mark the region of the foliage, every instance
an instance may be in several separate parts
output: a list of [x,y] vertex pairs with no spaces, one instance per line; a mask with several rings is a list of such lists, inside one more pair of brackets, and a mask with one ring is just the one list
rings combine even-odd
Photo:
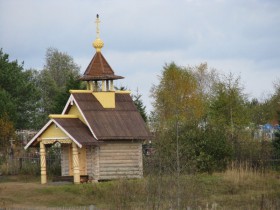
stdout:
[[147,122],[147,117],[148,119],[146,111],[146,105],[145,107],[141,98],[142,97],[141,93],[140,95],[137,89],[136,95],[132,95],[132,98],[134,103],[142,117],[145,122]]
[[223,80],[217,83],[214,88],[215,94],[211,100],[210,107],[209,119],[212,123],[220,126],[220,127],[224,126],[229,133],[233,134],[234,131],[241,129],[245,126],[249,124],[249,117],[245,114],[247,113],[246,106],[247,99],[245,94],[243,93],[243,89],[240,84],[240,77],[236,78],[231,74],[227,77],[223,78]]
[[280,131],[277,131],[275,134],[275,138],[272,142],[275,152],[276,157],[278,157],[279,159],[280,155]]
[[155,113],[160,119],[163,123],[173,121],[179,120],[181,122],[189,121],[193,122],[198,123],[204,113],[203,101],[202,94],[198,90],[198,84],[190,68],[185,68],[177,66],[174,62],[170,64],[165,66],[163,70],[159,85],[152,87],[151,94],[154,99],[154,109]]
[[2,164],[2,160],[6,160],[7,156],[11,151],[9,149],[11,148],[11,144],[10,140],[15,138],[14,129],[13,123],[10,121],[6,113],[0,119],[0,165]]
[[61,113],[70,95],[69,89],[82,89],[82,83],[78,80],[79,76],[79,66],[74,62],[73,58],[66,53],[59,52],[56,48],[48,48],[46,52],[46,63],[43,70],[37,75],[37,82],[41,97],[40,102],[40,106],[41,108],[38,113],[37,118],[42,121],[36,125],[39,129],[46,121],[49,114],[54,113]]
[[[209,71],[205,63],[195,67],[182,68],[173,63],[164,67],[159,85],[152,88],[152,95],[154,99],[154,110],[151,124],[156,135],[155,143],[156,149],[155,161],[160,163],[159,169],[167,173],[174,171],[191,173],[200,172],[206,172],[211,173],[215,170],[225,170],[227,161],[231,159],[232,152],[231,151],[230,143],[226,137],[224,128],[210,120],[212,116],[208,113],[210,101],[215,93],[212,88],[217,84],[217,78],[214,71]],[[206,75],[212,75],[208,80]]]
[[49,73],[49,75],[53,80],[57,86],[58,87],[65,87],[68,82],[69,77],[75,77],[79,76],[79,72],[80,68],[74,61],[73,58],[66,53],[59,52],[58,49],[52,48],[48,48],[46,52],[46,59],[45,63],[44,70]]
[[36,109],[37,105],[37,101],[39,100],[39,96],[38,91],[35,85],[33,80],[33,76],[31,71],[24,71],[23,64],[19,65],[17,61],[9,61],[9,54],[4,53],[1,48],[0,53],[0,93],[1,97],[0,108],[0,118],[6,112],[9,118],[14,124],[16,128],[30,128],[32,125],[32,120],[33,114]]

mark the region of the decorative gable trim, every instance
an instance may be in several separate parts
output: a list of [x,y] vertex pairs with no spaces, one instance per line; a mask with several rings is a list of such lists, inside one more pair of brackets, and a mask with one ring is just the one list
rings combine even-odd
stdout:
[[56,122],[54,118],[53,121],[66,135],[70,137],[70,139],[71,139],[77,144],[79,148],[82,148],[82,145],[71,135],[57,122]]
[[82,148],[82,145],[71,135],[57,122],[56,123],[55,119],[51,119],[36,135],[32,138],[24,148],[25,150],[29,148],[32,143],[41,135],[42,135],[43,132],[53,123],[58,127],[73,141],[77,144],[79,148]]
[[39,137],[50,125],[53,121],[54,120],[50,120],[49,122],[48,120],[48,124],[47,122],[44,127],[30,140],[24,148],[25,150]]
[[72,94],[71,94],[62,112],[62,114],[65,114],[69,106],[69,105],[73,105],[74,98]]

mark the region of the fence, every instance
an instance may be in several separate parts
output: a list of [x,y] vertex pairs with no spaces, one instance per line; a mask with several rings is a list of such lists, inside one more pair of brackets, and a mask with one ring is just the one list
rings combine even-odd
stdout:
[[[6,164],[2,165],[2,173],[5,173],[11,175],[23,174],[32,175],[39,175],[40,173],[40,158],[39,154],[35,153],[26,153],[18,157],[9,157],[9,158],[6,162]],[[61,158],[60,153],[56,154],[51,153],[46,155],[47,173],[50,175],[60,175],[61,171]]]

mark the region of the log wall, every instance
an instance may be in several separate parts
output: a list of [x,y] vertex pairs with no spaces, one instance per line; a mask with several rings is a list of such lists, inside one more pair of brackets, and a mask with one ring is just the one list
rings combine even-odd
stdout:
[[98,179],[103,180],[123,178],[143,178],[142,152],[142,143],[122,142],[123,143],[117,142],[118,143],[110,142],[112,143],[107,143],[100,145],[99,154],[99,175]]
[[[107,180],[123,178],[143,178],[142,148],[142,143],[136,142],[107,142],[98,146],[86,146],[86,172],[88,176],[92,179],[97,180]],[[61,151],[61,172],[62,176],[69,176],[69,145],[62,144]]]

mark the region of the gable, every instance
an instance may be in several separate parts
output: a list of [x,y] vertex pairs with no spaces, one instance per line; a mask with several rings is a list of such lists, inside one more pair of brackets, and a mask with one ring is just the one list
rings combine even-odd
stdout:
[[67,138],[68,136],[54,123],[53,123],[38,137],[43,139],[46,138]]
[[69,111],[66,113],[64,114],[74,115],[78,116],[79,119],[85,124],[86,124],[86,122],[84,118],[78,108],[76,104],[74,102],[72,106],[70,103]]

